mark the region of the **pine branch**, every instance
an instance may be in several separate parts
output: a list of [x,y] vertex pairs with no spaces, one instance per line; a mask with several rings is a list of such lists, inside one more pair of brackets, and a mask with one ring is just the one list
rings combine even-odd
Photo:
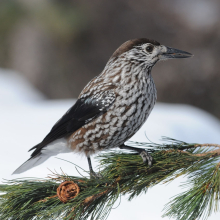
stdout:
[[169,143],[161,145],[149,143],[141,143],[133,142],[129,145],[145,147],[152,155],[154,159],[154,165],[150,167],[143,163],[141,158],[138,154],[112,152],[101,155],[98,158],[100,162],[100,172],[103,178],[97,179],[91,179],[84,177],[79,177],[69,176],[64,173],[59,174],[54,173],[46,179],[19,179],[7,181],[7,184],[0,185],[0,191],[6,192],[0,196],[0,217],[2,220],[15,219],[22,219],[26,220],[31,219],[88,219],[106,219],[112,207],[119,196],[127,194],[130,200],[142,193],[146,193],[147,189],[156,185],[162,182],[168,182],[173,180],[182,175],[187,175],[188,179],[185,185],[189,190],[179,195],[165,206],[165,216],[174,217],[175,219],[186,220],[199,219],[202,215],[206,218],[211,214],[212,210],[218,211],[219,200],[220,196],[220,175],[218,159],[220,156],[220,146],[215,144],[190,144],[172,139],[166,139]]

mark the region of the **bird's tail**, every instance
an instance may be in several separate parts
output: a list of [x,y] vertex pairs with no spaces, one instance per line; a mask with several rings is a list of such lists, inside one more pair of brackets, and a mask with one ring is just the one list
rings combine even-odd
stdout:
[[13,174],[19,174],[24,172],[34,167],[39,165],[45,161],[51,156],[47,155],[44,154],[40,153],[39,153],[39,154],[33,157],[32,157],[25,162],[12,173]]
[[19,174],[24,172],[32,168],[41,164],[49,158],[49,157],[54,156],[60,153],[68,153],[73,151],[68,147],[67,139],[65,138],[60,138],[62,139],[58,139],[45,146],[41,144],[41,143],[32,148],[32,149],[36,148],[34,152],[32,153],[31,158],[30,158],[13,172],[13,174]]

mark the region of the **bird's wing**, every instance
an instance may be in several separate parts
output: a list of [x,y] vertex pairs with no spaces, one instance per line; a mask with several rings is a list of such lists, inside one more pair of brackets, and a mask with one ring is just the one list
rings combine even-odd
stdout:
[[33,157],[39,153],[43,147],[56,140],[63,137],[66,137],[74,132],[86,124],[105,113],[106,113],[111,106],[115,102],[116,95],[114,91],[115,86],[111,84],[105,85],[104,85],[99,89],[95,89],[86,94],[81,95],[74,105],[69,109],[66,113],[52,128],[48,135],[45,137],[41,143],[33,147],[28,151],[35,149],[31,156]]

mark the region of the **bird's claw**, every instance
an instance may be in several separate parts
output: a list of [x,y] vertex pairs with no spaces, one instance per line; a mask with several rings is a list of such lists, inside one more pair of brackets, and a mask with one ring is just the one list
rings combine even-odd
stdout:
[[97,173],[93,171],[90,171],[90,178],[93,179],[99,179],[103,177],[100,173]]
[[142,150],[140,153],[141,158],[142,156],[143,162],[143,163],[147,163],[148,161],[148,166],[151,167],[153,162],[153,158],[150,154],[150,152],[149,154],[146,150]]

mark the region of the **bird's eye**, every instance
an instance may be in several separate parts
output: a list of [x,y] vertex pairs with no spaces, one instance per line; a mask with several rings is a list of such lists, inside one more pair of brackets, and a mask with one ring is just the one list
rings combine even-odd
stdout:
[[148,45],[146,48],[147,53],[148,52],[152,52],[154,48],[153,45]]

